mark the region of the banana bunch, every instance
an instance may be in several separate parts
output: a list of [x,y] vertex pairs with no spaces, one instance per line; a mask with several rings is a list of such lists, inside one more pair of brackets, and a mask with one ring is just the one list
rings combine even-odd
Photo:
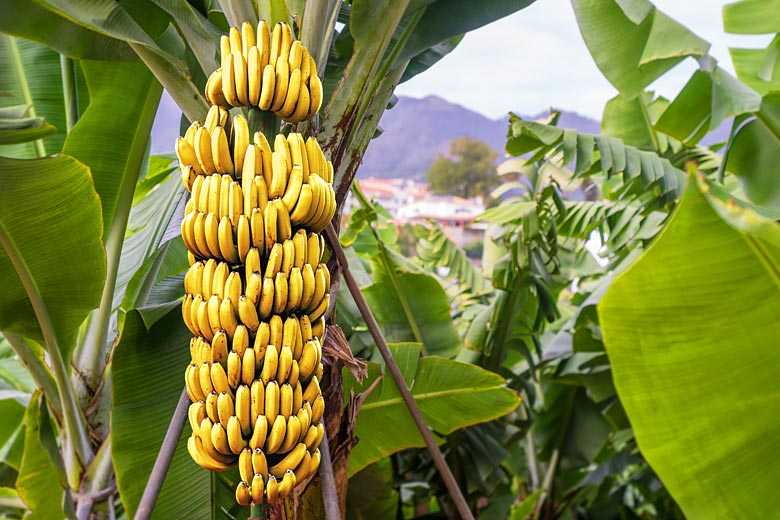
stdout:
[[228,108],[242,106],[254,106],[265,111],[271,111],[286,121],[293,123],[311,119],[320,108],[323,98],[322,82],[317,75],[316,64],[302,44],[293,38],[291,27],[283,22],[277,23],[271,31],[265,20],[259,22],[256,33],[251,24],[245,22],[240,29],[231,27],[229,36],[221,36],[221,67],[212,73],[207,82],[205,92],[208,103]]
[[283,499],[318,470],[321,457],[319,447],[325,433],[321,420],[326,409],[320,386],[323,373],[322,350],[326,312],[330,304],[330,274],[323,260],[324,242],[321,233],[336,214],[333,168],[315,139],[297,133],[277,134],[271,143],[261,131],[251,135],[246,117],[228,112],[231,107],[250,105],[275,112],[291,123],[312,117],[321,104],[322,88],[312,60],[285,23],[276,24],[272,35],[266,22],[260,23],[256,34],[248,23],[221,39],[223,64],[209,79],[206,96],[212,105],[202,123],[195,121],[175,143],[183,184],[190,193],[181,227],[190,265],[184,277],[183,320],[193,335],[190,344],[191,361],[185,371],[185,383],[190,399],[188,451],[197,464],[212,471],[224,471],[238,465],[241,479],[236,489],[236,499],[241,506]]

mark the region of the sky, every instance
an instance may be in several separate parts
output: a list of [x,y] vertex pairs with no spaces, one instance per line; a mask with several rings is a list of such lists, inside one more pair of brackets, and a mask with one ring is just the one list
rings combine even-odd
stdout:
[[[617,92],[596,67],[583,41],[569,0],[538,0],[527,8],[466,35],[458,47],[430,69],[396,88],[396,94],[418,98],[436,95],[494,119],[504,118],[510,110],[523,115],[534,115],[553,107],[575,112],[600,120],[604,106]],[[734,0],[655,0],[654,4],[661,10],[712,44],[710,52],[724,69],[734,74],[727,47],[764,47],[772,38],[724,34],[722,22],[722,6]],[[685,83],[697,66],[693,59],[688,58],[649,87],[657,93],[672,99]],[[466,71],[463,64],[473,64]]]

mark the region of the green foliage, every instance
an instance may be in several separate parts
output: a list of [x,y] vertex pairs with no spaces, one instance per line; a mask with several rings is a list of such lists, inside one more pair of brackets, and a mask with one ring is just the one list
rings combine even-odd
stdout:
[[426,175],[431,191],[438,194],[453,195],[465,198],[480,196],[487,199],[491,191],[500,182],[494,163],[498,155],[488,144],[483,141],[466,137],[462,137],[450,142],[449,157],[441,155],[432,163]]

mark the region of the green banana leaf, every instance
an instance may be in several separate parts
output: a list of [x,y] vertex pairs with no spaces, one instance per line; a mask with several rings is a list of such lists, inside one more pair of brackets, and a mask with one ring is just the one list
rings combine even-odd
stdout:
[[37,42],[51,48],[64,55],[74,58],[112,60],[137,60],[137,56],[132,51],[124,42],[105,36],[81,26],[41,6],[33,0],[0,0],[0,12],[4,13],[0,20],[0,31],[21,38]]
[[2,462],[19,471],[21,464],[23,448],[19,440],[25,436],[25,430],[23,420],[26,408],[30,400],[30,394],[23,392],[4,390],[0,392],[0,416],[4,418],[0,427],[0,453]]
[[695,178],[690,179],[684,196],[662,233],[638,261],[614,281],[598,307],[606,349],[611,362],[616,389],[633,427],[641,451],[689,519],[737,518],[775,518],[780,505],[775,483],[780,476],[780,456],[773,442],[780,434],[776,411],[780,403],[780,385],[775,368],[779,366],[780,308],[780,230],[776,223],[733,205],[723,205],[711,199]]
[[611,0],[571,0],[582,36],[596,64],[609,82],[615,86],[619,92],[630,98],[640,95],[648,85],[688,56],[701,57],[708,53],[710,44],[697,36],[686,28],[657,9],[648,0],[635,0],[631,2]]
[[780,7],[780,0],[741,0],[724,5],[723,12],[724,31],[734,34],[771,34],[780,32],[780,22],[776,15]]
[[142,166],[154,119],[163,89],[145,65],[140,62],[119,62],[81,61],[91,97],[90,103],[83,115],[69,133],[62,151],[74,157],[91,168],[96,190],[100,195],[105,235],[113,227],[115,212],[118,213],[118,224],[124,227],[138,176]]
[[20,497],[32,512],[24,517],[29,520],[46,520],[65,517],[64,510],[66,495],[57,475],[57,471],[49,456],[41,438],[41,433],[44,426],[43,422],[51,420],[46,412],[41,392],[37,391],[31,397],[24,416],[25,435],[23,456],[16,485]]
[[[175,408],[184,387],[184,371],[190,360],[189,347],[190,333],[183,324],[180,307],[178,306],[156,321],[147,331],[142,310],[133,310],[127,314],[122,337],[113,357],[113,386],[114,404],[111,415],[113,447],[112,457],[116,471],[118,488],[129,519],[134,516]],[[191,430],[188,422],[181,437],[152,516],[157,519],[185,518],[189,520],[203,520],[239,518],[248,516],[248,507],[243,512],[235,503],[234,488],[239,478],[237,472],[233,471],[222,474],[214,474],[197,466],[187,453],[186,442]]]
[[[0,92],[6,92],[11,96],[0,96],[0,106],[5,107],[28,104],[20,87],[19,73],[23,74],[29,90],[35,116],[43,117],[47,123],[55,127],[58,132],[43,139],[46,154],[53,154],[61,151],[67,129],[63,99],[62,74],[59,54],[38,44],[20,39],[13,39],[18,50],[19,68],[15,67],[17,55],[13,51],[12,38],[0,33]],[[21,144],[0,146],[0,155],[21,158],[34,158],[38,156],[32,142]],[[78,86],[79,107],[83,110],[89,104],[89,95],[80,67],[76,67]]]
[[[394,357],[426,421],[438,439],[460,428],[498,418],[514,410],[520,403],[520,397],[512,390],[506,388],[504,379],[498,375],[471,364],[462,363],[433,356],[421,357],[421,345],[417,343],[399,343],[390,345]],[[350,454],[349,473],[353,475],[368,465],[405,448],[425,446],[423,440],[392,378],[384,373],[384,366],[369,362],[367,378],[359,385],[347,369],[343,371],[345,397],[353,390],[358,394],[370,387],[378,378],[383,377],[363,403],[359,411],[355,432],[360,441]]]
[[61,155],[50,158],[27,160],[0,158],[0,241],[4,247],[0,254],[0,278],[5,282],[0,296],[0,330],[9,330],[41,340],[43,332],[53,332],[63,353],[71,348],[78,329],[88,312],[98,306],[105,276],[105,254],[101,240],[102,230],[99,199],[94,190],[88,168],[68,156]]

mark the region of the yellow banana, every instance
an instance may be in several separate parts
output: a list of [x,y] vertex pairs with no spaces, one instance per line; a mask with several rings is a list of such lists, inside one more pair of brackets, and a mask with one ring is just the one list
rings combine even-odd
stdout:
[[261,211],[265,211],[268,201],[268,190],[266,182],[264,177],[260,176],[256,176],[254,181],[256,194],[257,198],[257,206]]
[[[269,143],[265,135],[261,132],[256,132],[254,135],[254,143],[260,148],[260,156],[262,164],[262,174],[267,187],[270,183],[272,179],[272,151]],[[267,201],[267,188],[265,200]]]
[[292,42],[288,58],[288,63],[290,70],[300,69],[301,68],[303,52],[303,47],[300,42],[296,40],[297,41]]
[[194,298],[192,295],[186,294],[182,302],[182,314],[185,324],[190,331],[195,335],[200,336],[200,332],[198,328],[191,318],[192,314],[192,309]]
[[269,201],[265,208],[264,215],[265,241],[265,247],[267,251],[270,250],[277,241],[277,220],[278,216],[276,204],[272,203],[275,201]]
[[311,456],[311,460],[308,473],[306,478],[310,477],[316,473],[320,463],[321,457],[320,450],[316,449]]
[[231,180],[228,187],[228,206],[226,214],[229,218],[232,226],[237,226],[238,217],[242,214],[244,202],[243,201],[243,195],[241,189],[241,185],[237,182]]
[[225,61],[228,56],[230,56],[231,52],[230,37],[227,35],[222,35],[220,38],[220,57],[222,66],[224,67]]
[[325,406],[324,399],[320,393],[314,400],[312,404],[312,413],[311,420],[313,424],[317,424],[319,429],[320,427],[319,422],[324,412]]
[[273,308],[274,298],[274,279],[270,278],[264,278],[263,281],[262,290],[258,307],[258,314],[260,319],[267,319],[271,314]]
[[279,350],[276,379],[280,384],[286,381],[290,373],[292,366],[293,356],[291,347],[287,345],[283,345]]
[[276,415],[276,416],[270,431],[266,440],[264,452],[268,454],[274,454],[278,451],[285,439],[287,422],[285,418],[281,415]]
[[320,243],[319,236],[315,233],[311,233],[308,238],[307,243],[307,262],[313,265],[318,265],[322,258],[322,253],[320,247]]
[[223,174],[234,174],[234,167],[230,152],[230,146],[228,142],[227,134],[222,126],[216,126],[211,133],[211,139],[212,155],[215,166],[217,172]]
[[247,119],[240,114],[233,117],[232,131],[233,153],[234,170],[237,176],[242,171],[245,155],[250,142],[250,134]]
[[223,299],[228,298],[232,301],[237,301],[241,294],[242,290],[241,280],[239,272],[231,272],[228,277],[225,283],[225,287],[223,295]]
[[243,449],[239,455],[238,462],[239,474],[242,481],[249,482],[251,481],[254,473],[251,460],[252,450],[248,447]]
[[322,176],[323,166],[322,161],[324,157],[318,143],[314,137],[309,137],[306,141],[306,150],[309,167],[309,173],[315,173]]
[[240,260],[238,252],[233,235],[233,229],[229,217],[223,217],[220,221],[218,229],[218,237],[220,256],[226,261],[233,264],[238,264]]
[[291,28],[287,23],[282,22],[281,29],[281,40],[278,53],[279,58],[282,58],[286,63],[289,56],[293,38]]
[[243,356],[244,352],[245,352],[249,345],[249,332],[247,328],[243,325],[238,325],[235,330],[233,338],[232,346],[232,350],[236,351],[239,356]]
[[[265,251],[265,230],[263,212],[260,208],[256,207],[252,209],[250,219],[251,239],[252,247]],[[257,180],[263,182],[262,178],[258,177]]]
[[236,229],[237,243],[237,250],[239,259],[241,263],[244,263],[247,254],[252,244],[249,220],[248,216],[241,214],[238,219],[238,224]]
[[278,490],[279,485],[276,478],[272,475],[269,475],[266,484],[266,490],[265,488],[267,502],[271,503],[275,502],[280,498]]
[[321,394],[321,389],[319,383],[319,378],[314,375],[304,391],[303,396],[304,401],[312,404],[316,397]]
[[270,328],[268,322],[261,322],[255,337],[254,348],[256,352],[256,363],[261,363],[266,351],[270,338]]
[[292,212],[299,198],[303,184],[303,170],[301,166],[295,165],[291,170],[285,191],[282,196],[282,200],[288,212]]
[[196,224],[200,229],[200,224],[202,221],[202,228],[199,232],[203,237],[201,243],[204,241],[210,256],[219,257],[218,228],[218,217],[213,213],[198,214],[206,217],[199,220]]
[[[301,72],[299,68],[291,71],[287,89],[287,94],[282,105],[276,110],[277,114],[283,119],[289,119],[296,110],[296,107],[301,93],[305,87],[301,83]],[[288,64],[287,68],[290,70]]]
[[202,391],[199,380],[199,368],[195,363],[189,365],[185,373],[185,378],[186,388],[191,401],[195,402],[206,399],[206,394]]
[[281,33],[282,29],[282,22],[278,22],[280,23],[275,24],[271,33],[270,38],[270,42],[269,59],[270,63],[275,64],[277,59],[280,54],[280,49],[282,41],[282,37]]
[[282,344],[283,338],[283,321],[279,315],[272,315],[269,321],[270,335],[269,344],[275,345],[277,350],[277,356],[279,348]]
[[250,492],[249,484],[241,480],[238,484],[236,488],[235,497],[238,504],[242,506],[248,506],[252,503],[252,498]]
[[313,335],[311,322],[306,314],[301,316],[299,322],[300,324],[302,339],[304,343],[313,339]]
[[248,145],[243,160],[243,165],[241,170],[241,187],[244,204],[243,213],[248,216],[251,215],[251,210],[257,207],[257,193],[254,184],[254,179],[256,174],[261,166],[259,155],[259,151],[256,145]]
[[313,299],[316,288],[316,276],[312,264],[308,263],[303,266],[301,273],[303,281],[303,289],[299,308],[304,310],[308,308]]
[[289,313],[295,311],[299,308],[303,292],[303,280],[301,270],[297,267],[293,267],[291,270],[288,285],[288,297],[285,312]]
[[202,127],[197,130],[195,137],[194,147],[196,156],[204,174],[211,174],[216,172],[212,151],[211,136],[207,128]]
[[281,271],[281,267],[283,262],[284,252],[283,244],[279,243],[275,243],[270,249],[264,275],[267,278],[275,278],[276,274]]
[[[272,344],[269,344],[266,350],[261,371],[260,378],[268,387],[270,380],[275,377],[278,366],[278,351],[276,345]],[[266,397],[268,393],[268,388],[266,388]],[[266,415],[268,415],[268,411],[266,408]],[[268,402],[266,398],[266,404]]]
[[261,89],[257,105],[259,109],[265,111],[269,110],[275,96],[276,71],[274,66],[270,64],[266,64],[262,70],[262,76]]
[[[321,303],[328,288],[326,284],[326,279],[324,270],[318,267],[314,273],[315,277],[315,288],[311,300],[304,310],[305,310],[307,314],[311,314]],[[310,316],[310,320],[313,322],[317,319]]]
[[311,73],[311,67],[310,56],[306,48],[302,45],[301,60],[300,66],[302,73],[302,81],[308,85]]
[[324,317],[322,317],[312,324],[312,331],[314,336],[320,339],[324,337],[325,329],[325,322]]
[[228,340],[227,335],[224,330],[218,330],[214,335],[211,346],[211,358],[209,361],[212,363],[226,363],[228,356]]
[[216,180],[212,174],[200,176],[203,178],[202,185],[201,189],[199,191],[197,200],[196,207],[200,212],[208,212],[208,205],[210,190],[211,190],[210,186],[213,177],[215,182]]
[[213,333],[209,318],[208,317],[208,301],[201,301],[196,313],[196,317],[200,331],[202,335],[207,341],[211,341],[213,338]]
[[249,251],[246,256],[245,261],[245,276],[248,281],[250,277],[253,273],[261,273],[262,265],[261,267],[260,252],[258,249],[253,247]]
[[[291,385],[283,383],[280,388],[280,398],[279,413],[285,417],[288,421],[290,420],[293,412],[293,391]],[[289,347],[282,347],[288,351],[289,351]],[[289,422],[288,423],[288,429],[289,427]]]
[[[293,389],[293,399],[292,408],[301,423],[301,428],[308,428],[309,417],[306,414],[305,427],[301,417],[307,412],[302,408],[303,404],[302,387],[296,379],[296,383],[290,382]],[[293,371],[297,369],[297,362],[293,361]]]
[[206,407],[204,401],[201,400],[196,402],[191,403],[188,409],[188,418],[191,428],[195,431],[199,427],[200,423],[206,416]]
[[237,95],[234,59],[234,55],[232,52],[223,57],[222,66],[222,91],[224,99],[229,105],[234,107],[240,105]]
[[222,88],[223,77],[222,67],[220,67],[211,74],[208,79],[205,88],[205,95],[208,102],[213,105],[219,105],[225,107],[230,107],[226,100]]
[[242,55],[246,57],[249,53],[249,49],[256,46],[256,39],[254,29],[252,25],[247,22],[243,22],[241,26],[241,41],[242,45],[241,49]]
[[280,198],[274,201],[277,207],[277,240],[280,241],[291,239],[292,235],[292,225],[289,211]]
[[285,160],[285,155],[283,151],[275,150],[272,155],[272,164],[273,172],[271,182],[268,187],[268,195],[269,199],[274,199],[283,196],[287,185],[289,168]]
[[251,300],[250,300],[243,294],[239,299],[238,305],[239,317],[244,325],[252,332],[256,331],[259,325],[259,319],[256,307]]
[[287,94],[290,76],[289,67],[285,59],[281,56],[274,62],[276,75],[275,82],[275,89],[273,99],[270,108],[271,111],[278,112],[283,105]]
[[279,413],[280,401],[280,391],[278,383],[275,381],[270,381],[266,383],[265,394],[265,416],[268,420],[269,426],[273,424]]
[[236,310],[232,302],[229,298],[224,298],[221,303],[219,311],[220,325],[222,329],[226,332],[229,338],[233,337],[236,329],[239,324],[236,318]]
[[184,278],[184,285],[185,293],[193,296],[196,294],[201,293],[201,288],[203,272],[203,262],[199,261],[190,266]]
[[192,189],[191,193],[190,198],[193,204],[192,209],[199,211],[198,204],[201,192],[202,187],[204,182],[208,177],[203,175],[197,175],[192,185]]
[[315,321],[324,316],[329,306],[330,302],[330,295],[328,292],[323,298],[318,306],[308,314],[311,321]]
[[250,492],[253,504],[260,504],[264,502],[265,485],[262,474],[256,473],[252,478],[250,485]]
[[200,256],[207,257],[212,256],[206,241],[205,221],[206,213],[193,212],[194,220],[192,224],[193,234],[195,245],[195,250],[200,253]]
[[286,120],[292,123],[297,123],[306,119],[308,119],[308,115],[310,108],[311,99],[309,89],[305,84],[301,84],[299,90],[298,98],[296,104],[292,113],[284,117]]
[[309,184],[303,184],[297,201],[294,208],[290,213],[291,223],[296,226],[301,226],[307,224],[311,210],[312,204],[316,203],[312,186]]
[[231,416],[228,420],[227,428],[226,429],[229,446],[232,453],[237,455],[240,454],[247,445],[247,441],[243,437],[242,426],[237,416]]
[[293,267],[302,268],[306,261],[308,249],[308,241],[306,231],[300,228],[292,237],[293,247],[294,251],[292,265]]
[[257,306],[259,301],[262,285],[262,275],[258,272],[253,272],[247,277],[246,292],[246,297],[251,303],[253,307]]
[[[304,458],[307,449],[305,444],[296,442],[290,449],[280,451],[290,451],[283,459],[269,468],[270,473],[280,479],[288,471],[296,468]],[[290,427],[288,422],[288,431]],[[297,416],[295,419],[297,424]]]
[[[300,375],[299,370],[298,363],[294,358],[291,367],[290,374],[288,378],[288,382],[293,388],[295,392],[302,392],[300,385]],[[295,356],[295,351],[293,351],[293,356]],[[294,410],[296,409],[294,403]]]
[[261,20],[258,24],[256,35],[256,45],[259,49],[262,60],[263,66],[269,63],[271,43],[271,35],[270,28],[265,20]]
[[179,164],[183,166],[191,166],[198,175],[203,175],[204,172],[196,153],[196,149],[185,138],[180,137],[177,138],[175,148]]
[[241,432],[243,436],[248,436],[251,430],[252,423],[251,420],[251,402],[250,387],[246,384],[242,384],[236,389],[235,414],[239,422]]
[[232,26],[229,31],[229,36],[230,50],[232,54],[236,52],[240,54],[242,50],[241,34],[238,28]]
[[280,315],[286,307],[288,294],[288,287],[287,278],[284,272],[280,272],[276,274],[274,288],[274,295],[273,312]]
[[250,407],[250,418],[251,424],[255,424],[259,416],[264,416],[265,406],[265,387],[261,380],[257,379],[252,382],[250,389],[250,396],[251,400]]
[[199,436],[193,435],[188,438],[187,446],[188,450],[195,463],[207,470],[220,472],[225,471],[231,468],[233,464],[217,461],[208,456]]
[[311,462],[311,456],[308,451],[304,451],[304,457],[297,467],[294,470],[296,482],[303,482],[307,476]]
[[228,383],[231,388],[237,388],[240,382],[242,369],[241,364],[241,357],[235,350],[231,350],[228,355],[226,364],[227,370],[227,375]]
[[[180,168],[182,173],[182,180],[183,184],[188,191],[191,191],[193,185],[197,178],[199,178],[192,165],[186,165],[180,164]],[[193,200],[191,197],[187,204],[194,204]],[[185,212],[187,211],[185,208]]]
[[241,380],[244,385],[250,385],[254,381],[256,364],[255,352],[253,348],[247,348],[242,359],[242,367]]
[[268,469],[267,460],[265,454],[261,448],[263,446],[259,446],[253,449],[252,458],[252,464],[255,474],[259,474],[264,476],[268,474]]
[[255,46],[249,48],[246,58],[248,79],[248,101],[251,106],[255,106],[259,103],[262,86],[262,78],[263,68],[259,51],[257,47]]
[[291,469],[286,471],[286,473],[283,479],[279,482],[278,489],[278,495],[280,499],[286,499],[291,493],[297,482],[296,477],[293,470]]
[[298,363],[301,379],[306,380],[310,378],[316,371],[317,358],[318,358],[316,350],[317,347],[314,341],[309,341],[304,344],[302,353]]
[[[213,389],[217,391],[219,394],[226,393],[232,397],[232,390],[228,382],[227,375],[225,370],[222,365],[218,363],[210,364],[210,369],[206,369],[207,377],[210,376],[210,380],[213,385]],[[205,363],[201,368],[201,376],[203,375],[203,366],[209,366]],[[201,377],[201,383],[204,378]]]
[[221,301],[217,295],[213,294],[207,301],[206,308],[207,317],[212,337],[210,341],[213,341],[213,334],[220,330],[220,320],[219,309]]
[[292,316],[288,316],[284,322],[282,336],[281,345],[291,347],[294,345],[295,338],[299,331],[299,327],[298,319]]
[[232,395],[224,391],[219,393],[217,404],[218,408],[218,412],[219,422],[223,427],[227,427],[227,422],[230,417],[234,415],[235,409],[235,404]]
[[217,262],[211,282],[211,291],[212,295],[216,295],[221,299],[225,297],[225,290],[228,277],[230,273],[229,265],[223,262]]
[[211,443],[218,452],[225,455],[232,455],[233,453],[230,446],[226,430],[219,422],[212,424],[211,435]]
[[264,446],[268,430],[268,422],[265,416],[261,414],[255,419],[252,435],[249,441],[249,447],[255,450]]
[[307,430],[302,441],[306,446],[308,451],[313,452],[316,448],[313,446],[316,442],[318,435],[318,430],[316,424],[311,424]]
[[309,86],[310,98],[309,109],[305,119],[310,119],[320,110],[323,99],[323,87],[320,78],[314,74],[311,74],[309,82]]
[[243,55],[239,52],[233,52],[234,79],[235,81],[236,95],[240,104],[245,106],[249,105],[248,78],[246,61]]
[[218,392],[212,390],[207,396],[205,401],[206,405],[206,412],[209,419],[213,422],[218,422],[219,418],[218,411]]

